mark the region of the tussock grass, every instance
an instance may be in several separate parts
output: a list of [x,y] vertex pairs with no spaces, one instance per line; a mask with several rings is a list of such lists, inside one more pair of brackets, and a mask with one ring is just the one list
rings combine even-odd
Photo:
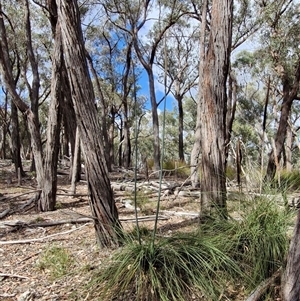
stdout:
[[287,230],[290,217],[289,213],[288,213],[277,205],[273,200],[268,200],[264,198],[257,198],[254,203],[253,206],[248,208],[244,214],[243,221],[239,224],[237,224],[237,230],[233,238],[234,254],[237,258],[244,266],[248,265],[251,277],[256,284],[269,277],[283,264],[288,246]]
[[43,270],[47,270],[50,274],[50,278],[53,280],[57,279],[62,277],[68,273],[69,269],[73,263],[73,259],[69,252],[65,249],[61,247],[54,245],[49,247],[42,253],[40,257],[37,265],[38,269]]
[[205,295],[205,300],[217,300],[226,284],[225,281],[241,273],[238,265],[218,248],[214,244],[212,240],[208,237],[203,236],[198,233],[191,233],[187,234],[177,234],[172,237],[158,239],[154,245],[150,241],[142,244],[141,245],[133,241],[129,243],[115,255],[112,262],[94,278],[92,286],[98,285],[99,300],[134,300],[141,300],[145,301],[160,300],[164,301],[177,300],[190,300],[195,297],[200,298]]

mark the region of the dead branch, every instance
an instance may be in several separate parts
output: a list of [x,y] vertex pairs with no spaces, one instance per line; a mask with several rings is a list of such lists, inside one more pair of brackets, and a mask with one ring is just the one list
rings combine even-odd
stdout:
[[27,279],[31,279],[28,277],[15,274],[8,274],[0,273],[0,277],[3,277],[8,278],[6,277],[14,278]]
[[281,268],[280,268],[270,277],[265,280],[261,283],[259,285],[254,291],[252,291],[248,298],[247,297],[246,301],[258,301],[270,286],[280,277],[281,273]]
[[5,200],[6,201],[10,201],[12,200],[28,194],[39,192],[42,190],[32,190],[27,192],[26,192],[18,195],[6,198],[1,198],[1,201]]
[[76,231],[86,226],[88,223],[85,224],[77,228],[62,232],[58,233],[43,237],[39,238],[29,239],[23,240],[5,241],[0,241],[0,245],[4,245],[19,244],[26,244],[34,242],[42,242],[47,239],[62,235],[68,234],[72,232]]

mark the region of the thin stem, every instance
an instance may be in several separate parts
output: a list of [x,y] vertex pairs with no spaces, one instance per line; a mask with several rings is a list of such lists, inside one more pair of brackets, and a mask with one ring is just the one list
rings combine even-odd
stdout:
[[133,76],[134,88],[133,92],[134,96],[134,104],[135,124],[135,159],[134,178],[134,202],[135,218],[137,233],[138,241],[141,246],[141,241],[139,224],[138,222],[137,203],[137,171],[138,151],[138,127],[137,108],[137,99],[136,82],[135,71],[134,62],[133,65]]
[[158,198],[156,212],[155,222],[153,231],[152,242],[152,247],[154,247],[156,233],[157,231],[157,227],[159,212],[161,197],[161,190],[163,174],[163,167],[165,143],[165,128],[166,110],[166,106],[167,86],[167,70],[168,66],[167,61],[167,53],[166,44],[167,34],[166,32],[164,39],[164,91],[164,99],[163,103],[164,103],[163,114],[163,118],[162,139],[161,161],[159,175],[159,185]]

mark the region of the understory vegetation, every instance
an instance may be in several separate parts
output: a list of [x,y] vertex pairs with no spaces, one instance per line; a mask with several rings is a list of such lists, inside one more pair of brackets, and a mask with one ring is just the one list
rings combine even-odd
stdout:
[[[264,197],[257,197],[246,201],[241,219],[211,220],[199,224],[192,230],[188,232],[178,232],[169,236],[156,236],[154,242],[152,232],[144,229],[136,229],[129,235],[124,247],[115,252],[109,263],[105,264],[94,276],[88,290],[97,291],[100,300],[186,300],[236,300],[236,295],[241,294],[247,295],[263,281],[274,274],[283,266],[288,246],[288,240],[287,231],[292,219],[292,214],[274,200]],[[267,291],[263,300],[275,300],[276,286]]]

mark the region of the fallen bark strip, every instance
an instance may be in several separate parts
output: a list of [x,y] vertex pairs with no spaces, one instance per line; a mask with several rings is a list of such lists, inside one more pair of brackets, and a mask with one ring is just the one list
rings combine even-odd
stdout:
[[280,277],[281,273],[281,268],[280,268],[270,277],[265,280],[261,283],[259,285],[254,291],[252,291],[248,298],[247,297],[246,301],[258,301],[272,284]]
[[0,213],[0,219],[4,218],[4,217],[10,213],[11,209],[9,208],[7,208],[7,209]]
[[89,223],[86,223],[86,224],[79,227],[75,229],[73,229],[66,231],[54,234],[39,238],[28,239],[24,240],[3,241],[0,241],[0,245],[4,245],[19,244],[26,244],[34,242],[42,242],[47,239],[62,235],[68,234],[72,232],[76,231],[86,226]]
[[14,278],[27,279],[31,279],[28,277],[15,274],[10,274],[0,273],[0,277],[5,277],[5,278],[7,277]]

